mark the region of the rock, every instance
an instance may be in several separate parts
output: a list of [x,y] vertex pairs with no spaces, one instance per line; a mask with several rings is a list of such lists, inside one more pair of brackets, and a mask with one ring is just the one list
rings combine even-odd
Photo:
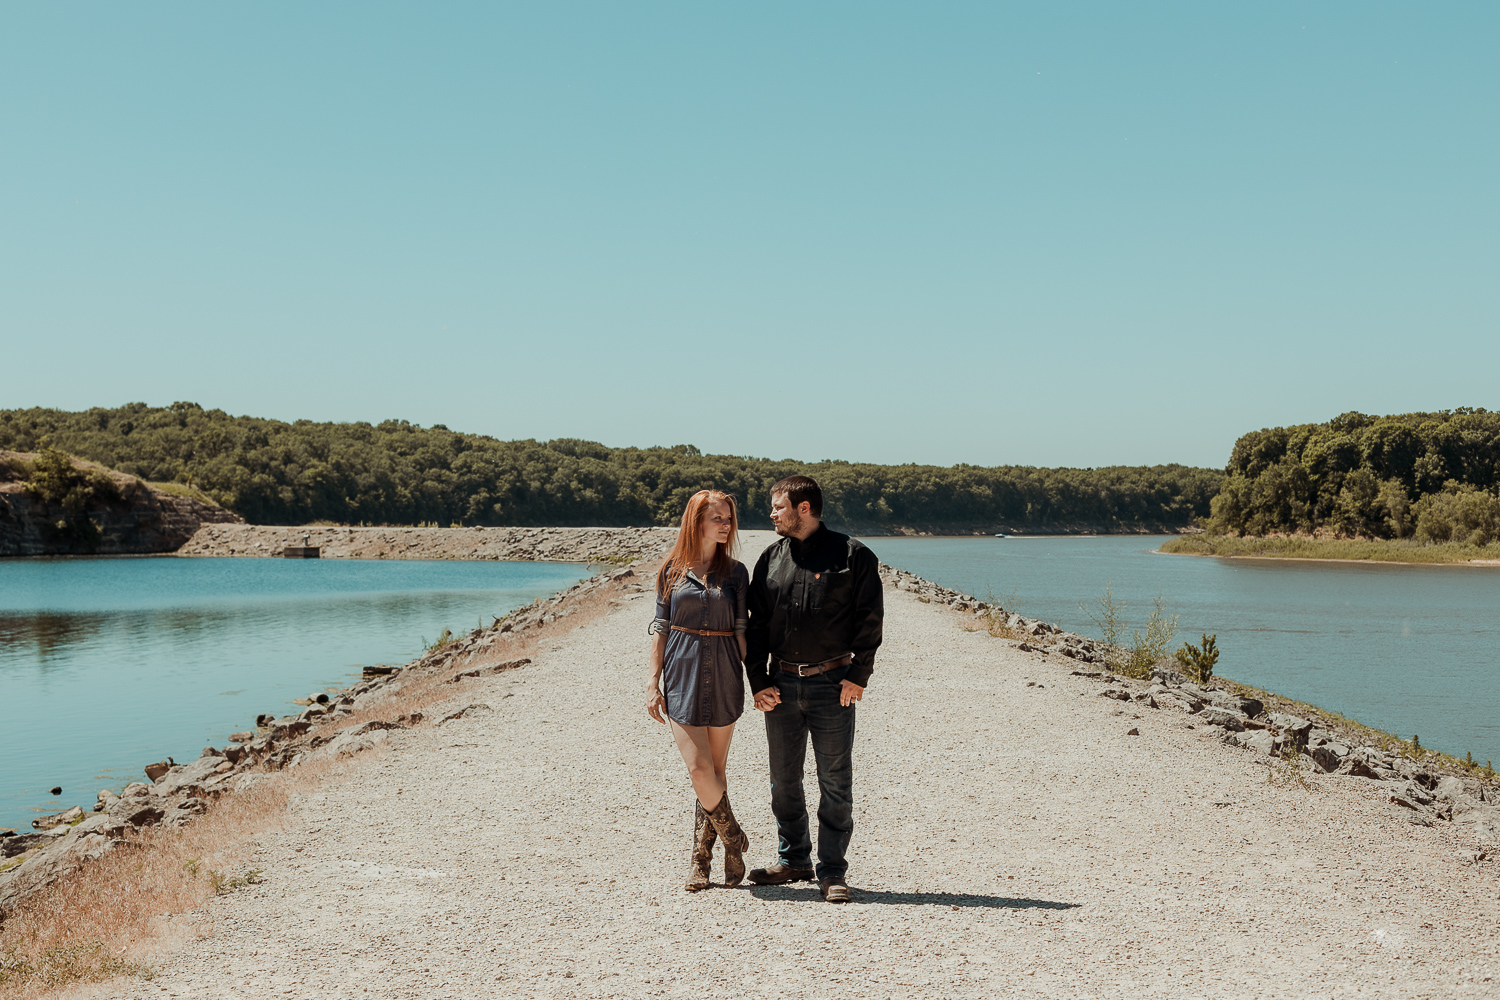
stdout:
[[364,677],[368,678],[393,675],[400,672],[401,668],[397,667],[379,665],[377,666],[364,666],[362,672]]
[[1179,687],[1189,682],[1187,677],[1179,671],[1159,663],[1152,669],[1152,679],[1166,686],[1173,687]]
[[34,847],[51,841],[51,837],[44,833],[34,833],[7,837],[0,841],[0,856],[7,858],[12,858],[24,853]]
[[50,789],[50,794],[56,796],[60,796],[63,790],[61,786],[55,786]]
[[[255,739],[255,734],[250,731],[243,731],[230,734],[229,739],[231,743],[243,744],[248,743]],[[226,755],[228,751],[226,747]]]
[[257,728],[268,726],[273,722],[275,718],[274,714],[264,713],[257,715],[256,722]]
[[1033,652],[1037,648],[1026,642],[1022,641],[1017,644],[1015,648],[1024,652]]
[[1277,748],[1274,736],[1266,730],[1238,731],[1228,738],[1235,744],[1269,755],[1275,754]]
[[1132,700],[1136,703],[1154,709],[1158,708],[1158,704],[1150,693],[1140,692],[1133,695]]
[[1343,760],[1335,773],[1342,775],[1367,778],[1379,780],[1382,776],[1362,758],[1352,754]]
[[1308,755],[1320,770],[1327,773],[1336,771],[1342,762],[1342,757],[1325,744],[1309,748]]
[[1260,701],[1252,698],[1244,698],[1226,691],[1211,690],[1206,692],[1207,697],[1203,699],[1210,704],[1233,711],[1248,718],[1252,718],[1263,711],[1263,706]]
[[191,796],[182,801],[165,813],[160,822],[164,827],[173,828],[180,828],[191,822],[194,817],[204,814],[209,806],[202,798]]
[[146,765],[144,772],[149,780],[155,782],[168,773],[173,765],[170,760],[162,761]]
[[234,745],[225,748],[225,758],[232,764],[237,765],[243,761],[249,756],[250,752],[245,746],[239,745]]
[[1099,692],[1099,696],[1122,701],[1131,701],[1131,695],[1129,691],[1121,688],[1107,688]]
[[1139,728],[1132,728],[1127,731],[1125,735],[1130,736],[1140,736]]
[[1219,726],[1227,730],[1238,731],[1245,729],[1245,717],[1239,713],[1220,706],[1210,704],[1204,706],[1201,711],[1201,717],[1206,724],[1214,726]]
[[389,733],[384,724],[366,724],[343,731],[326,744],[309,755],[309,760],[330,759],[351,756],[356,753],[382,746],[389,741]]
[[315,692],[307,696],[309,703],[314,704],[327,705],[331,699],[326,692]]
[[283,723],[279,723],[274,727],[272,735],[279,742],[290,740],[305,734],[310,730],[311,726],[310,722],[306,720],[296,720]]
[[203,785],[219,773],[218,768],[224,758],[216,757],[201,757],[192,764],[172,771],[157,785],[157,793],[164,797],[176,795],[180,793],[199,794]]
[[485,667],[459,673],[450,679],[449,683],[454,683],[465,678],[475,678],[492,675],[522,667],[532,662],[530,658],[521,658]]
[[1311,722],[1299,717],[1281,713],[1271,713],[1268,717],[1268,721],[1271,726],[1293,739],[1298,747],[1307,745],[1312,726]]
[[223,757],[223,753],[216,748],[211,746],[207,746],[203,750],[199,757]]
[[470,718],[492,714],[494,710],[487,704],[475,703],[447,716],[439,721],[438,725],[462,718]]
[[59,813],[41,817],[32,821],[32,828],[39,830],[50,830],[60,826],[65,826],[81,821],[85,814],[80,806],[76,806]]

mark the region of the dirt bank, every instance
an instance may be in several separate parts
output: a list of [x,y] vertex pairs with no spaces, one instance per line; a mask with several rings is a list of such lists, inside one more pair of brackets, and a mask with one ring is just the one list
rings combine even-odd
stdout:
[[506,527],[496,528],[318,527],[283,527],[239,524],[235,525],[207,525],[177,551],[180,556],[255,557],[278,557],[287,546],[318,546],[322,558],[391,559],[517,560],[628,564],[642,558],[659,558],[675,539],[676,529],[644,527],[630,528]]

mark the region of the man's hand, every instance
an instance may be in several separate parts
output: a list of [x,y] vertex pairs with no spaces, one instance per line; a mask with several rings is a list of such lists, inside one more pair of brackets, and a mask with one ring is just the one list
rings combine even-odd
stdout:
[[862,700],[863,687],[846,679],[841,682],[840,703],[842,707],[848,707],[854,702]]
[[659,723],[665,724],[666,720],[663,717],[662,712],[665,707],[665,698],[655,682],[649,686],[646,707],[648,715]]
[[758,711],[769,712],[779,705],[781,701],[779,688],[771,686],[754,693],[754,706]]

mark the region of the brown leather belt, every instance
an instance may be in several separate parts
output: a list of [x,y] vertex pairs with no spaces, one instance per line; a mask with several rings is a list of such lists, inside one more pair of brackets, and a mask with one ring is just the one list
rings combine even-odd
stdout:
[[852,663],[852,654],[845,654],[844,656],[819,663],[809,664],[803,664],[793,663],[776,658],[774,661],[780,671],[794,674],[800,677],[806,677],[815,676],[847,665]]
[[685,628],[673,625],[670,630],[706,637],[727,637],[737,635],[735,631],[698,630]]

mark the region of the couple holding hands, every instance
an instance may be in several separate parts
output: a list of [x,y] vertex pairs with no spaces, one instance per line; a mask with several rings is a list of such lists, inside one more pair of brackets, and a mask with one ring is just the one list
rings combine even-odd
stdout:
[[[855,708],[868,683],[882,635],[883,603],[876,556],[861,543],[822,525],[822,493],[815,480],[795,475],[773,485],[771,519],[780,538],[759,557],[753,576],[735,558],[738,524],[734,497],[706,489],[689,499],[675,546],[657,574],[647,712],[655,721],[669,724],[687,768],[697,798],[687,891],[708,889],[714,842],[723,842],[725,882],[734,887],[747,876],[742,855],[749,843],[730,806],[726,781],[727,756],[735,724],[744,709],[743,667],[758,710],[764,713],[768,745],[772,811],[778,827],[778,857],[772,865],[749,871],[750,882],[765,885],[817,879],[823,899],[838,904],[849,900],[846,853],[853,827],[852,766]],[[803,767],[810,737],[820,789],[816,869],[803,790]]]

